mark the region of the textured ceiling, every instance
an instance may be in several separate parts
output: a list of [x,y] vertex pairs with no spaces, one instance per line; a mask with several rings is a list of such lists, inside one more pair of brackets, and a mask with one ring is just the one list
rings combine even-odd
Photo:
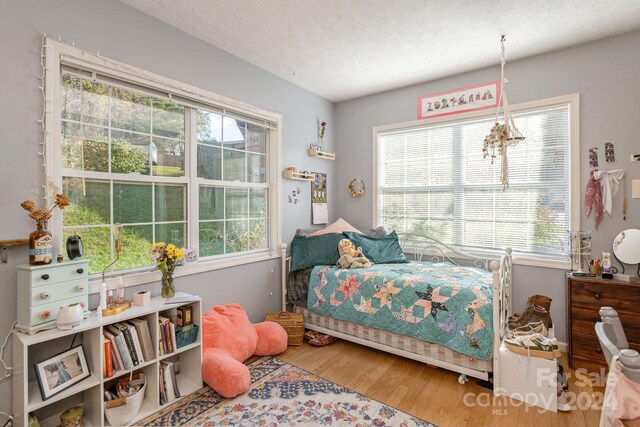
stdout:
[[120,0],[124,3],[325,98],[337,102],[498,64],[500,34],[506,34],[507,60],[514,60],[587,42],[640,28],[640,0],[307,0]]

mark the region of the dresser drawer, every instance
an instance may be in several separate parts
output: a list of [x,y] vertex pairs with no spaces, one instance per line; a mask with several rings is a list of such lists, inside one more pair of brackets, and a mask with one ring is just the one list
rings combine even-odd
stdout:
[[88,283],[87,279],[79,279],[81,280],[70,281],[32,288],[30,294],[31,306],[38,306],[80,296],[87,295],[88,297]]
[[583,359],[599,365],[606,366],[607,364],[600,345],[599,341],[595,335],[586,335],[573,332],[571,338],[571,355],[572,359]]
[[571,299],[573,305],[579,305],[585,307],[593,307],[598,309],[603,306],[610,306],[619,311],[624,311],[632,313],[636,313],[640,304],[640,292],[638,287],[614,283],[604,285],[602,284],[576,281],[572,281],[571,288]]
[[66,265],[54,264],[48,267],[36,268],[29,270],[18,270],[18,278],[19,284],[30,284],[31,287],[37,287],[44,286],[65,281],[88,278],[88,260],[81,263],[75,263]]
[[55,322],[58,313],[60,308],[75,303],[82,303],[85,313],[88,311],[88,295],[82,295],[84,296],[75,297],[30,308],[27,316],[27,322],[23,322],[19,321],[20,324],[26,323],[26,326],[36,326],[44,323]]
[[[591,335],[595,336],[595,323],[600,321],[599,312],[599,308],[587,308],[574,305],[571,309],[572,321],[572,331],[577,333]],[[631,342],[640,343],[640,315],[623,312],[619,312],[619,316],[628,341]]]

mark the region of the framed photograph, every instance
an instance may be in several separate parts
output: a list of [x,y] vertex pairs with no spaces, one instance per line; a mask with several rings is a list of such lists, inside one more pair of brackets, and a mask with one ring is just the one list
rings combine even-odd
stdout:
[[83,380],[90,376],[90,374],[82,344],[40,362],[33,364],[43,401]]
[[448,115],[497,107],[501,94],[500,80],[466,87],[418,97],[418,119],[423,119],[439,117]]

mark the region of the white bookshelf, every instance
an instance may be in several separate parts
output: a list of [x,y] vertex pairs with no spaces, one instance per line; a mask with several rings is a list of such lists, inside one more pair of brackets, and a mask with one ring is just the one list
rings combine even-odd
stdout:
[[[202,360],[202,314],[201,299],[197,296],[195,301],[172,304],[166,304],[163,298],[154,298],[148,306],[135,306],[117,315],[98,318],[91,314],[81,325],[68,331],[54,329],[44,330],[32,335],[19,332],[13,333],[13,411],[15,426],[26,426],[29,412],[33,412],[43,427],[60,425],[59,415],[66,410],[78,404],[84,404],[85,424],[95,426],[109,426],[104,414],[104,398],[105,384],[130,373],[143,372],[148,379],[143,404],[138,414],[131,423],[133,424],[144,418],[200,389],[203,385],[201,372]],[[132,369],[116,371],[113,377],[103,378],[103,329],[107,325],[135,318],[145,319],[149,326],[152,342],[158,343],[158,328],[159,312],[190,304],[193,308],[193,320],[199,327],[196,342],[177,349],[172,353],[160,356],[158,348],[155,349],[155,357],[151,360],[146,360]],[[82,344],[90,373],[89,377],[58,393],[43,401],[35,374],[34,365],[68,349],[75,337],[74,346]],[[160,405],[159,390],[159,376],[160,362],[164,360],[179,363],[180,371],[176,376],[181,397],[166,405]]]

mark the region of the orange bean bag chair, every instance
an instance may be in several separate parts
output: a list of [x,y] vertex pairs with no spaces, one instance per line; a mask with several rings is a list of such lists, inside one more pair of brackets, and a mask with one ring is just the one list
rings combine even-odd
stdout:
[[223,306],[216,306],[203,315],[203,326],[202,330],[203,350],[202,375],[205,382],[213,389],[223,396],[229,398],[234,397],[247,391],[250,385],[250,374],[247,366],[242,363],[253,355],[264,356],[280,354],[286,350],[288,337],[287,333],[281,325],[270,321],[252,324],[243,308],[238,304],[230,304]]

